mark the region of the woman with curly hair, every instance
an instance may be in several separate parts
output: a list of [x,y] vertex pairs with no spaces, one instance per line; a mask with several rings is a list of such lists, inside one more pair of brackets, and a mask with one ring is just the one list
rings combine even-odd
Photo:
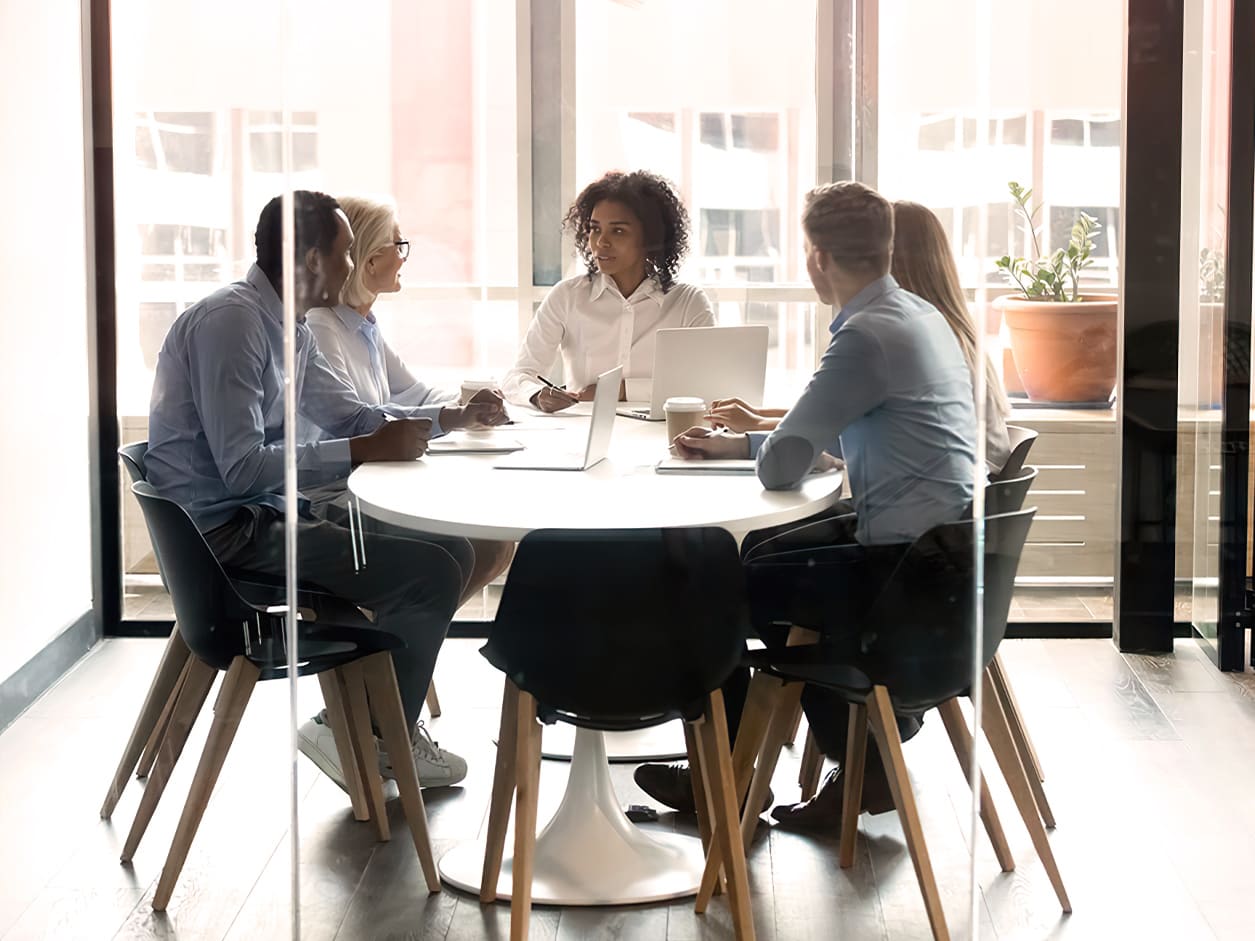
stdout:
[[[624,386],[620,392],[652,377],[656,331],[660,328],[714,325],[713,309],[708,297],[696,286],[676,283],[675,276],[688,247],[689,229],[687,213],[670,182],[645,170],[625,173],[615,171],[584,188],[565,216],[564,226],[572,235],[588,271],[558,283],[548,294],[531,323],[514,367],[507,373],[501,386],[508,401],[552,413],[592,397],[598,375],[616,366],[623,366]],[[538,378],[553,367],[560,352],[564,367],[566,389],[552,389]],[[646,393],[630,397],[648,399]]]

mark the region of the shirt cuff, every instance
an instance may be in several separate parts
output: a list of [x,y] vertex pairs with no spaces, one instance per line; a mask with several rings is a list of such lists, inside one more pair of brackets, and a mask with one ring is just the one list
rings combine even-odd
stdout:
[[325,440],[316,444],[321,460],[323,468],[331,472],[327,474],[327,481],[336,480],[347,477],[352,468],[350,443],[348,438],[338,438]]
[[768,432],[748,432],[747,437],[749,445],[749,458],[756,459],[761,448],[770,433]]

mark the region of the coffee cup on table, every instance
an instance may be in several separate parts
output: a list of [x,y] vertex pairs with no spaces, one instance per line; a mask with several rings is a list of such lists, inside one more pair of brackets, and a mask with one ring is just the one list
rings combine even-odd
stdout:
[[484,389],[492,389],[497,387],[497,383],[491,379],[467,379],[462,382],[460,389],[459,404],[464,405],[468,404],[473,396]]
[[672,442],[679,435],[691,428],[703,424],[703,418],[707,411],[705,400],[699,397],[676,396],[666,399],[663,408],[666,418],[668,443]]

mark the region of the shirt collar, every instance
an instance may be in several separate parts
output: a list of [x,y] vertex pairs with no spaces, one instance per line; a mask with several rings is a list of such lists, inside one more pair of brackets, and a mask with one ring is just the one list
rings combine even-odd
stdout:
[[[598,273],[593,276],[590,288],[590,299],[595,301],[608,289],[617,295],[622,296],[612,278],[602,273]],[[633,296],[641,295],[647,297],[653,296],[660,290],[660,286],[655,278],[646,277],[633,293]]]
[[250,267],[244,279],[257,291],[263,312],[268,317],[281,324],[283,319],[283,307],[282,302],[266,274],[254,263]]
[[898,282],[891,274],[887,274],[868,284],[853,298],[845,304],[829,326],[829,331],[834,334],[850,317],[864,309],[876,300],[888,293],[899,288]]
[[364,317],[357,311],[345,304],[338,304],[331,310],[334,314],[348,330],[364,329],[365,323],[376,324],[376,319],[372,310]]

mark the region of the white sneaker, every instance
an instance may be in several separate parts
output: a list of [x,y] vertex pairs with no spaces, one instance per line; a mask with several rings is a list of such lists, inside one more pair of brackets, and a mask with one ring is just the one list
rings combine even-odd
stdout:
[[[461,757],[440,747],[430,736],[423,721],[418,720],[411,735],[412,752],[421,787],[438,787],[454,785],[462,781],[467,775],[467,762]],[[395,775],[386,751],[381,743],[379,758],[381,772],[384,777],[395,779]]]
[[343,790],[348,794],[348,789],[343,773],[333,733],[327,721],[327,716],[325,708],[303,724],[298,731],[298,749]]

